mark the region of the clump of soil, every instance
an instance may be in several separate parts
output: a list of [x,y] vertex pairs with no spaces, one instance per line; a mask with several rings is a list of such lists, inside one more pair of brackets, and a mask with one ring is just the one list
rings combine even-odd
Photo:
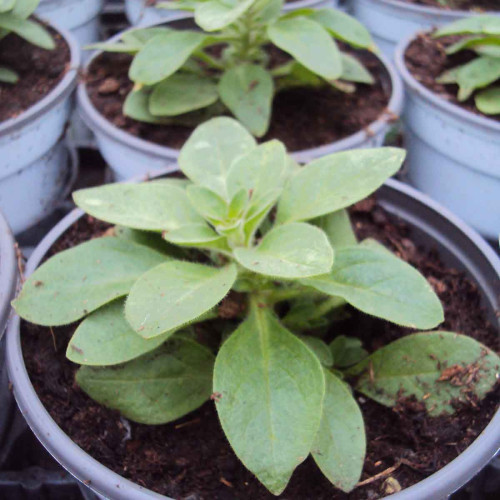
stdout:
[[406,3],[424,6],[436,7],[449,10],[471,10],[481,12],[496,11],[500,11],[500,6],[497,0],[448,0],[447,5],[443,5],[439,0],[399,0]]
[[0,122],[16,117],[50,93],[62,79],[68,70],[70,59],[70,50],[63,37],[54,30],[49,28],[50,32],[54,39],[56,46],[54,50],[46,50],[31,44],[20,37],[12,33],[0,40],[0,66],[4,66],[15,71],[19,77],[18,83],[14,84],[0,83]]
[[[221,429],[212,400],[179,421],[167,425],[149,426],[125,422],[117,412],[104,408],[85,395],[73,381],[77,366],[65,359],[65,348],[76,326],[50,329],[22,323],[22,347],[30,377],[41,400],[59,426],[81,447],[96,459],[117,473],[145,487],[177,499],[199,500],[204,499],[274,499],[243,466],[233,453]],[[324,477],[310,458],[298,467],[282,498],[301,500],[308,497],[323,500],[365,500],[383,497],[397,483],[405,489],[440,469],[468,447],[490,421],[497,408],[500,392],[499,387],[482,401],[472,401],[470,405],[460,405],[454,415],[430,418],[417,401],[403,397],[395,408],[386,408],[358,394],[357,398],[365,419],[368,447],[362,479],[365,484],[347,495],[334,488]],[[462,273],[443,264],[435,250],[421,247],[413,241],[411,231],[404,222],[387,214],[372,198],[356,205],[351,211],[354,226],[359,238],[374,237],[402,258],[418,268],[427,278],[444,304],[445,321],[441,328],[467,334],[498,351],[499,346],[498,333],[486,318],[477,286]],[[341,331],[362,338],[365,347],[372,351],[412,331],[362,314],[352,309],[351,317],[336,325],[330,337]],[[109,227],[87,216],[72,226],[52,248],[53,254],[104,232]],[[202,334],[210,336],[211,328],[201,327]],[[384,471],[389,471],[378,480],[371,479]]]
[[[357,84],[355,93],[349,94],[331,88],[313,89],[299,88],[280,92],[274,97],[271,123],[268,133],[261,140],[277,139],[283,142],[289,151],[297,151],[332,143],[362,130],[383,115],[390,98],[391,91],[388,74],[382,64],[374,55],[363,50],[355,53],[378,81],[373,85]],[[161,145],[179,149],[191,134],[194,128],[175,125],[163,125],[149,124],[137,121],[123,115],[122,106],[133,85],[128,76],[131,57],[125,54],[103,53],[94,60],[89,69],[86,78],[86,86],[91,102],[104,117],[117,127],[135,136]],[[283,59],[280,55],[270,54],[273,59]],[[387,114],[387,120],[394,118]]]
[[493,120],[500,121],[500,115],[487,115],[479,111],[475,105],[474,99],[474,95],[462,103],[457,100],[458,85],[454,84],[446,84],[437,83],[436,80],[443,72],[460,65],[467,63],[476,57],[475,53],[471,51],[461,51],[455,54],[448,55],[444,52],[447,47],[460,40],[461,36],[450,36],[437,39],[433,38],[430,33],[421,33],[410,43],[405,53],[405,63],[408,69],[415,79],[427,88],[442,98],[449,102],[457,105],[466,110]]

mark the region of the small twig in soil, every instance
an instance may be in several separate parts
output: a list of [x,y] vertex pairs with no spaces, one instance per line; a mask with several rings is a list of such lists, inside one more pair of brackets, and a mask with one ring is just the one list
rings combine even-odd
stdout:
[[197,418],[180,424],[175,425],[174,429],[178,429],[195,424],[200,422],[200,418]]
[[367,485],[378,480],[386,477],[390,475],[397,470],[400,466],[402,462],[398,461],[395,465],[367,479],[360,482],[355,487],[359,487]]
[[49,327],[51,334],[53,342],[55,352],[57,352],[57,347],[55,335],[52,327]]
[[221,483],[228,487],[233,488],[233,484],[224,478],[222,477],[221,476],[220,481]]
[[17,264],[21,283],[25,283],[24,270],[24,263],[25,259],[20,249],[19,244],[15,241],[14,246],[14,247],[17,259]]

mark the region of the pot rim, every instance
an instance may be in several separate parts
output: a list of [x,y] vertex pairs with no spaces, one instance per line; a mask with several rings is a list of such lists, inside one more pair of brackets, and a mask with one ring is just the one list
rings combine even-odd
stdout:
[[[146,500],[154,498],[170,499],[138,485],[112,471],[89,455],[70,439],[54,421],[39,399],[29,378],[23,357],[20,340],[20,318],[15,316],[8,327],[7,336],[7,365],[10,379],[13,384],[15,398],[24,417],[33,431],[44,446],[62,466],[97,493],[119,500]],[[416,500],[429,497],[429,492],[436,494],[431,498],[440,498],[456,490],[469,480],[490,461],[500,447],[500,409],[482,432],[466,450],[439,471],[418,483],[392,496],[395,500]],[[451,226],[456,234],[455,245],[474,247],[474,251],[489,267],[500,283],[500,259],[493,250],[479,235],[448,210],[413,188],[390,178],[384,185],[388,192],[407,198],[412,202],[423,207]],[[36,248],[26,265],[26,276],[30,275],[36,268],[48,250],[62,233],[85,213],[79,209],[74,209],[53,228]],[[435,235],[430,235],[438,242],[440,237],[445,243],[448,237],[435,229]],[[412,211],[409,203],[405,210]],[[471,269],[471,262],[465,261]]]
[[[413,13],[419,15],[426,15],[446,18],[451,21],[456,19],[457,15],[466,16],[487,14],[494,11],[487,11],[484,13],[479,13],[469,10],[445,9],[437,7],[419,5],[406,3],[399,0],[369,0],[370,3],[377,3]],[[357,0],[362,1],[364,0]]]
[[11,312],[11,308],[10,303],[16,291],[17,277],[17,263],[15,251],[15,244],[12,232],[2,212],[0,210],[0,340],[2,339],[9,316]]
[[73,35],[67,30],[59,26],[55,23],[50,23],[49,26],[56,30],[63,38],[69,47],[70,53],[70,59],[66,73],[61,80],[48,94],[17,116],[4,121],[0,123],[0,137],[16,131],[23,128],[25,125],[51,110],[68,96],[73,90],[77,82],[78,72],[81,62],[80,48]]
[[424,98],[443,111],[459,120],[469,122],[480,128],[488,130],[489,132],[500,133],[500,123],[492,119],[474,113],[463,108],[456,104],[447,101],[427,88],[415,79],[406,66],[404,56],[408,47],[420,32],[416,32],[401,40],[397,45],[395,51],[394,59],[396,67],[403,80],[407,90]]
[[[387,72],[391,87],[391,94],[386,108],[377,119],[361,130],[338,141],[313,148],[292,152],[296,159],[317,157],[340,150],[355,148],[371,136],[376,135],[389,123],[394,115],[400,116],[403,106],[403,85],[396,70],[390,61],[383,54],[373,54],[379,59]],[[153,154],[166,159],[177,158],[180,150],[156,144],[135,136],[118,128],[108,120],[94,107],[87,93],[85,81],[79,83],[77,91],[78,109],[83,120],[91,129],[96,128],[102,133],[114,140],[145,153]],[[154,22],[138,27],[133,27],[123,31],[108,39],[105,43],[109,43],[117,41],[123,33],[137,29],[142,29],[187,19],[194,19],[191,14],[180,14],[170,18]],[[103,51],[95,51],[83,67],[86,74],[91,63]]]

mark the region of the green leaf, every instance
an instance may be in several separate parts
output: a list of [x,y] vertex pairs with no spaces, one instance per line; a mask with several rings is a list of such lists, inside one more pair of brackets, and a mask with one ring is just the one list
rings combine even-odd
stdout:
[[129,361],[157,348],[171,336],[172,332],[147,340],[138,335],[127,322],[124,315],[124,300],[118,300],[102,307],[88,316],[77,328],[68,345],[66,356],[70,361],[82,365],[105,366],[120,364]]
[[107,303],[128,293],[133,284],[143,273],[168,259],[168,257],[147,247],[120,238],[104,237],[97,238],[57,254],[49,259],[32,274],[25,283],[21,292],[13,303],[16,312],[23,318],[33,323],[48,326],[64,325],[74,322]]
[[162,35],[173,31],[172,29],[165,26],[157,26],[153,27],[145,28],[140,28],[128,30],[122,33],[121,38],[125,43],[131,43],[138,45],[143,46],[153,38],[158,35]]
[[394,406],[400,398],[413,396],[424,403],[431,416],[453,413],[452,401],[468,403],[470,396],[484,397],[496,384],[500,360],[496,354],[470,337],[451,332],[437,331],[418,333],[401,338],[378,350],[349,371],[351,375],[361,375],[356,385],[356,389],[383,405]]
[[12,14],[18,17],[26,19],[28,17],[35,11],[39,4],[41,0],[16,0],[14,6],[12,10]]
[[202,248],[218,250],[224,252],[230,252],[231,250],[228,245],[225,237],[218,234],[209,226],[206,224],[194,224],[192,225],[184,226],[178,229],[164,233],[164,239],[175,245],[198,248]]
[[244,232],[245,236],[245,242],[247,245],[251,243],[256,232],[268,215],[271,210],[274,206],[281,193],[281,189],[275,189],[270,191],[257,199],[252,200],[251,206],[245,216]]
[[500,78],[500,58],[482,56],[460,67],[457,73],[457,83],[459,86],[458,101],[464,101],[469,98],[476,88],[483,88],[494,82]]
[[315,461],[325,476],[338,488],[347,493],[354,489],[361,476],[366,449],[366,440],[363,417],[359,408],[348,386],[329,371],[325,370],[326,387],[321,424],[311,452]]
[[228,218],[236,218],[240,217],[243,213],[246,207],[249,200],[249,194],[247,190],[242,188],[236,192],[232,197],[228,209]]
[[340,78],[342,71],[342,64],[339,51],[334,41],[326,30],[318,23],[309,19],[300,17],[290,19],[280,20],[268,27],[268,36],[274,44],[289,54],[308,69],[328,80],[334,80]]
[[348,213],[345,209],[341,209],[318,218],[311,221],[311,223],[323,230],[327,236],[333,249],[356,245],[357,239],[352,227]]
[[263,136],[268,131],[271,113],[272,100],[274,92],[274,85],[272,77],[268,71],[260,66],[248,63],[235,66],[227,70],[222,76],[219,83],[218,90],[221,100],[244,126],[257,137]]
[[329,31],[334,37],[343,41],[355,47],[368,49],[374,47],[374,43],[368,30],[358,21],[353,17],[339,10],[329,8],[325,9],[314,9],[313,13],[307,16],[321,25]]
[[195,5],[195,20],[196,24],[206,31],[210,32],[219,30],[231,24],[236,20],[251,7],[255,0],[206,0]]
[[174,74],[169,77],[155,86],[151,94],[149,101],[149,110],[152,115],[157,116],[175,116],[209,106],[218,100],[218,95],[217,88],[210,78],[203,77],[192,74]]
[[[214,373],[214,389],[220,396],[216,406],[223,429],[233,449],[242,462],[273,494],[278,495],[284,490],[295,468],[308,456],[320,422],[324,389],[324,375],[317,357],[298,339],[281,325],[271,311],[254,306],[249,316],[222,346],[216,359]],[[289,438],[293,428],[293,439]]]
[[444,320],[442,307],[438,298],[425,278],[415,269],[389,252],[371,245],[360,245],[336,250],[335,265],[330,273],[300,281],[328,295],[339,296],[358,309],[368,314],[408,327],[427,329],[434,328]]
[[354,337],[350,337],[342,335],[339,335],[331,342],[329,347],[334,361],[334,366],[340,368],[345,368],[358,363],[368,356],[368,352],[362,347],[362,343],[360,339]]
[[435,32],[433,36],[437,38],[439,37],[451,35],[472,34],[479,34],[500,35],[500,17],[489,15],[484,15],[482,16],[471,16],[446,25]]
[[280,223],[309,220],[342,209],[367,197],[382,185],[384,181],[399,170],[405,156],[404,149],[387,148],[380,148],[346,151],[332,154],[310,162],[307,167],[300,170],[290,181],[285,188],[279,202],[276,220]]
[[342,61],[342,72],[341,79],[346,81],[353,82],[369,84],[375,84],[375,79],[371,74],[355,57],[345,53],[341,53]]
[[196,263],[174,261],[159,265],[141,276],[135,283],[129,293],[125,309],[125,316],[133,328],[144,338],[151,338],[181,327],[191,322],[213,307],[224,298],[229,291],[236,278],[237,273],[236,266],[232,264],[220,269]]
[[154,351],[132,361],[115,367],[82,367],[76,374],[76,382],[92,399],[105,406],[119,411],[127,418],[133,421],[150,425],[156,425],[174,421],[196,409],[210,398],[214,358],[209,350],[193,341],[182,337],[177,337],[170,340]]
[[136,229],[150,230],[154,231],[173,230],[189,224],[205,223],[203,219],[193,208],[184,189],[167,183],[140,183],[138,184],[111,184],[99,187],[80,190],[73,193],[73,198],[76,204],[86,212],[99,219],[114,224],[126,226]]
[[460,67],[457,67],[443,72],[436,80],[437,83],[445,84],[449,84],[456,83],[457,81],[458,76],[458,72],[460,69]]
[[0,0],[0,13],[3,13],[8,11],[12,9],[16,1],[17,0]]
[[219,117],[210,120],[197,127],[181,150],[178,161],[180,168],[184,174],[194,182],[210,189],[228,201],[227,182],[227,175],[233,161],[256,147],[255,139],[240,123],[233,119],[226,117]]
[[227,217],[228,213],[228,205],[225,200],[213,191],[205,187],[197,185],[192,185],[188,187],[187,192],[188,197],[196,211],[203,217],[210,220],[221,221]]
[[477,94],[475,98],[475,103],[478,109],[482,112],[486,114],[491,115],[500,114],[500,86],[496,86],[482,91]]
[[254,10],[256,17],[257,22],[265,24],[269,24],[276,21],[281,15],[283,8],[284,0],[256,0],[255,3]]
[[173,30],[163,34],[157,35],[150,39],[134,58],[129,70],[129,78],[136,83],[141,83],[147,85],[152,85],[161,81],[173,74],[180,68],[197,48],[202,44],[206,37],[203,33],[193,31],[181,30]]
[[326,367],[331,367],[333,364],[333,358],[332,353],[328,345],[322,340],[320,338],[309,335],[297,335],[298,338],[307,345],[307,346],[316,356],[322,365]]
[[304,223],[293,223],[276,227],[267,233],[257,247],[251,248],[234,248],[233,253],[235,258],[243,267],[260,274],[287,279],[312,276],[328,272],[331,268],[333,263],[333,251],[325,234],[317,227]]
[[0,67],[0,80],[1,82],[14,84],[18,82],[19,80],[17,73],[10,69],[5,67]]
[[31,43],[45,49],[50,50],[54,48],[55,44],[53,39],[49,32],[41,25],[30,20],[21,18],[10,12],[8,13],[0,13],[0,28],[13,32]]
[[133,43],[125,43],[120,41],[115,43],[106,42],[102,42],[94,43],[89,45],[85,45],[84,50],[98,50],[106,52],[117,53],[127,53],[133,55],[137,53],[141,50],[142,46],[141,44]]
[[446,54],[454,54],[462,50],[466,49],[470,49],[475,50],[479,47],[484,46],[496,46],[500,45],[500,36],[495,37],[493,36],[475,36],[473,37],[469,37],[462,39],[446,48]]
[[125,100],[123,107],[123,111],[124,115],[136,120],[148,123],[159,124],[171,123],[169,119],[165,117],[157,117],[151,114],[149,110],[149,99],[151,94],[150,90],[142,89],[140,90],[130,91]]

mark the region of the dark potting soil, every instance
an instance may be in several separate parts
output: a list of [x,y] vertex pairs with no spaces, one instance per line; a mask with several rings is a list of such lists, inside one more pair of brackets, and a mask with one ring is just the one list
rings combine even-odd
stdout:
[[[82,448],[100,462],[119,474],[145,487],[177,499],[203,500],[274,499],[243,466],[233,453],[221,429],[212,400],[179,421],[167,425],[147,426],[124,421],[117,412],[104,408],[87,397],[73,381],[77,366],[65,359],[65,348],[76,326],[50,329],[22,323],[22,346],[29,374],[39,397],[59,426]],[[328,499],[371,500],[386,495],[395,484],[405,488],[421,480],[443,467],[469,446],[491,419],[497,407],[500,392],[499,387],[482,401],[471,401],[469,405],[459,405],[454,415],[430,418],[418,402],[403,398],[395,409],[387,408],[357,394],[357,398],[365,419],[368,446],[362,481],[368,482],[347,495],[335,489],[324,477],[310,458],[298,467],[282,497],[289,499]],[[486,319],[477,286],[458,271],[444,266],[435,250],[418,246],[412,241],[411,232],[405,223],[387,214],[372,198],[356,205],[351,212],[355,229],[360,238],[374,237],[423,272],[440,297],[445,307],[445,321],[441,328],[467,334],[495,350],[499,348],[498,333]],[[352,317],[335,326],[335,333],[341,332],[360,337],[370,351],[412,332],[407,329],[352,311]],[[69,229],[54,246],[51,253],[56,253],[104,232],[108,227],[88,217],[82,219]],[[200,334],[210,333],[213,326],[198,329]]]
[[[382,77],[388,81],[385,70],[376,57],[369,53],[359,51],[358,56],[378,81],[373,85],[358,84],[356,92],[349,94],[332,89],[314,89],[299,88],[281,92],[274,97],[271,122],[269,132],[260,140],[278,139],[285,143],[289,151],[298,151],[331,143],[362,130],[382,115],[388,104],[391,92],[390,85],[382,84]],[[104,117],[119,128],[135,136],[161,145],[180,149],[194,129],[182,126],[149,124],[137,121],[123,115],[122,106],[133,85],[128,76],[131,57],[125,54],[116,54],[104,53],[96,58],[90,66],[86,79],[86,86],[91,102]],[[395,118],[387,114],[388,121]]]
[[476,54],[471,51],[462,51],[456,54],[448,55],[445,52],[445,48],[458,41],[461,37],[457,36],[444,37],[439,39],[435,39],[427,33],[421,33],[410,43],[405,53],[405,63],[412,76],[423,85],[440,97],[451,103],[455,104],[466,110],[493,120],[500,121],[500,115],[486,115],[478,110],[474,102],[474,96],[463,102],[459,102],[457,98],[458,85],[450,84],[445,85],[436,82],[436,79],[445,71],[468,62],[474,58]]
[[31,44],[20,37],[11,33],[0,41],[0,65],[14,70],[19,75],[19,81],[15,84],[0,83],[0,122],[17,116],[49,94],[62,79],[68,70],[70,59],[70,50],[63,37],[54,30],[49,28],[50,32],[55,40],[56,46],[54,50],[46,50]]
[[444,5],[437,0],[399,0],[405,3],[413,4],[423,6],[428,6],[451,10],[472,10],[480,12],[495,11],[500,11],[500,5],[498,4],[498,0],[448,0],[448,5]]

